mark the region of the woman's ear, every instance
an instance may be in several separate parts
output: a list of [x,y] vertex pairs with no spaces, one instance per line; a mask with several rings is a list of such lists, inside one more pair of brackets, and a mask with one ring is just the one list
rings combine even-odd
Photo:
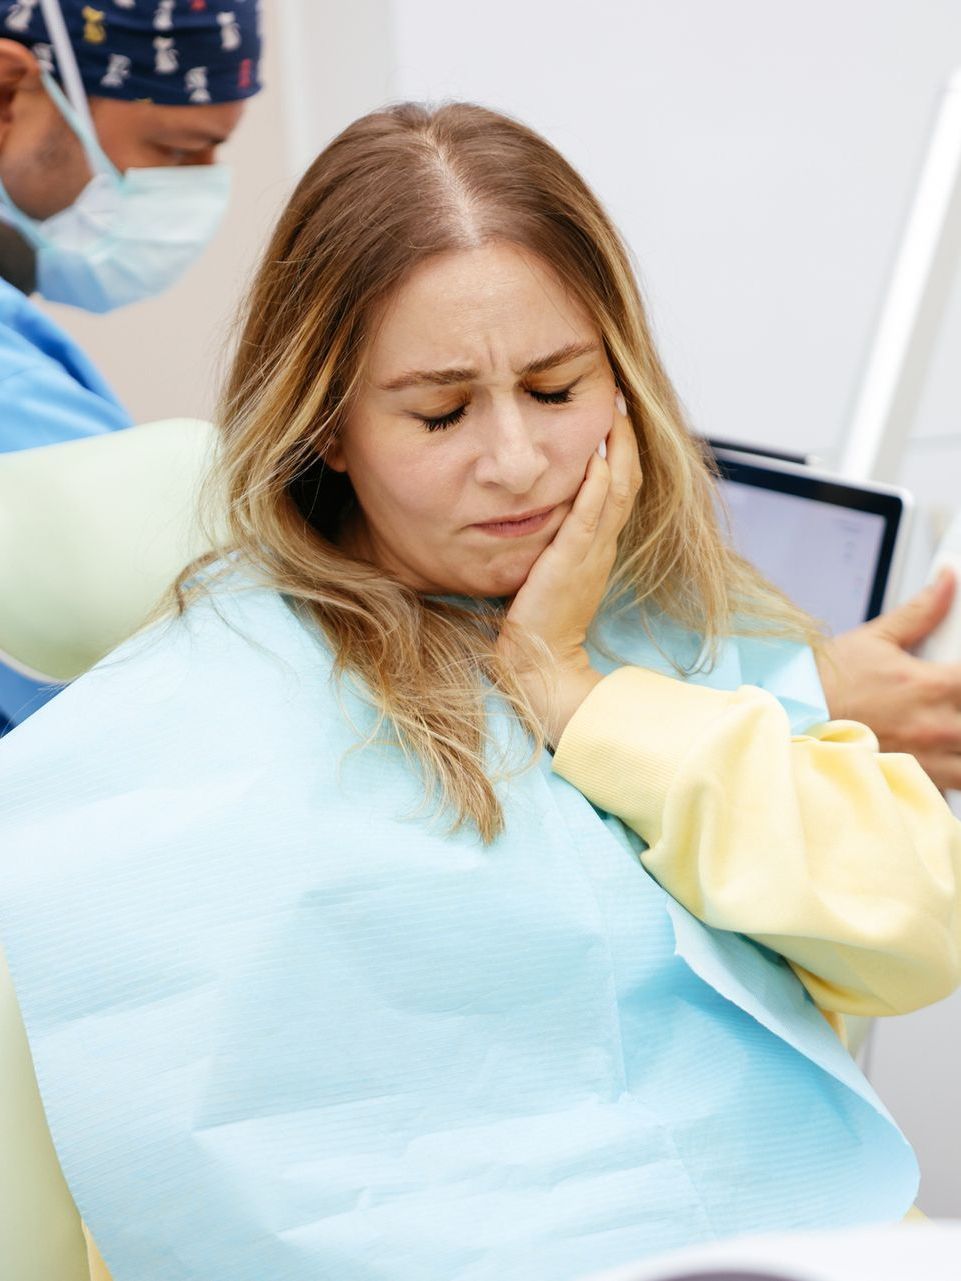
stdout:
[[331,470],[340,473],[346,473],[347,467],[340,438],[336,436],[323,456],[323,465]]

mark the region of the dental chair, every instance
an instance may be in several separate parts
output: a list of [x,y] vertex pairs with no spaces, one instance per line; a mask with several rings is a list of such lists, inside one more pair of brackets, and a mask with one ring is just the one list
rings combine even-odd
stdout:
[[[143,624],[183,567],[211,546],[197,516],[200,485],[213,454],[214,430],[208,422],[178,418],[66,443],[0,455],[0,661],[29,679],[58,684],[77,677]],[[63,1180],[44,1122],[35,1120],[41,1106],[20,1017],[0,951],[0,1151],[18,1150],[18,1163],[8,1169],[0,1162],[0,1275],[6,1279],[108,1277],[92,1244],[84,1242],[83,1227]],[[36,1216],[40,1204],[47,1218],[33,1239],[22,1231],[23,1217]],[[25,1147],[22,1136],[32,1124],[42,1139]],[[18,1241],[29,1242],[29,1257],[20,1257]]]
[[0,660],[26,677],[45,682],[66,682],[80,674],[142,626],[181,569],[212,545],[197,516],[200,485],[213,454],[214,428],[202,420],[176,418],[61,444],[0,455]]

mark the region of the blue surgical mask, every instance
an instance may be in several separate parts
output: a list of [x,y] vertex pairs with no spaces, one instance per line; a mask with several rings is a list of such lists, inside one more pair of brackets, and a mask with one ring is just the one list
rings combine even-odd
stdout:
[[17,228],[37,252],[37,292],[50,301],[67,303],[98,314],[155,295],[176,281],[206,246],[221,220],[229,199],[229,171],[222,165],[132,168],[121,174],[104,153],[89,120],[89,112],[76,110],[49,75],[42,76],[45,88],[84,147],[94,176],[69,208],[43,220],[34,219],[16,207],[0,182],[0,216]]

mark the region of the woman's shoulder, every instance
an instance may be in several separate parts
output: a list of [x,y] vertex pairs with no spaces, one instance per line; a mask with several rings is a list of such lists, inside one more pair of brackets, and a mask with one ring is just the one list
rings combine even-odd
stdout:
[[9,795],[11,779],[20,774],[70,775],[106,767],[123,756],[143,759],[145,770],[163,750],[174,751],[187,742],[215,752],[231,732],[254,736],[283,720],[287,710],[302,705],[307,690],[316,711],[328,694],[332,662],[323,638],[305,623],[279,593],[235,578],[220,582],[197,597],[182,614],[162,619],[127,641],[0,741],[0,791]]
[[113,686],[135,687],[148,694],[150,681],[162,674],[196,683],[211,683],[214,689],[226,684],[239,696],[238,672],[268,671],[271,667],[329,669],[331,659],[323,637],[283,595],[238,573],[218,577],[189,594],[183,611],[163,617],[118,647],[70,687],[68,694],[95,693]]
[[308,616],[278,591],[261,584],[241,572],[221,574],[187,592],[187,603],[181,612],[168,615],[127,641],[76,683],[112,680],[121,670],[163,664],[229,680],[230,665],[239,664],[249,668],[273,664],[330,668],[330,651],[321,632],[306,620]]

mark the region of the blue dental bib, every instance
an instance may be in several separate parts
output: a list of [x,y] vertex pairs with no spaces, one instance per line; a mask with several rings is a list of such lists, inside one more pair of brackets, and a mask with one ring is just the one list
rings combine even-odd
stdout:
[[[390,745],[353,749],[372,715],[361,699],[332,680],[329,652],[274,593],[248,588],[201,601],[182,619],[134,639],[0,743],[0,931],[24,1016],[48,1118],[67,1181],[116,1281],[566,1281],[652,1253],[741,1231],[836,1226],[900,1219],[916,1195],[917,1168],[909,1147],[785,962],[748,940],[704,926],[668,897],[639,863],[640,840],[551,771],[548,755],[501,785],[506,833],[489,847],[423,812],[421,782]],[[783,698],[797,732],[825,715],[811,657],[795,646],[731,640],[714,669],[689,678],[721,688],[756,682]],[[693,655],[693,639],[666,626],[648,640],[639,626],[611,618],[600,628],[604,654],[663,671]],[[517,732],[495,707],[492,730],[503,745]]]

